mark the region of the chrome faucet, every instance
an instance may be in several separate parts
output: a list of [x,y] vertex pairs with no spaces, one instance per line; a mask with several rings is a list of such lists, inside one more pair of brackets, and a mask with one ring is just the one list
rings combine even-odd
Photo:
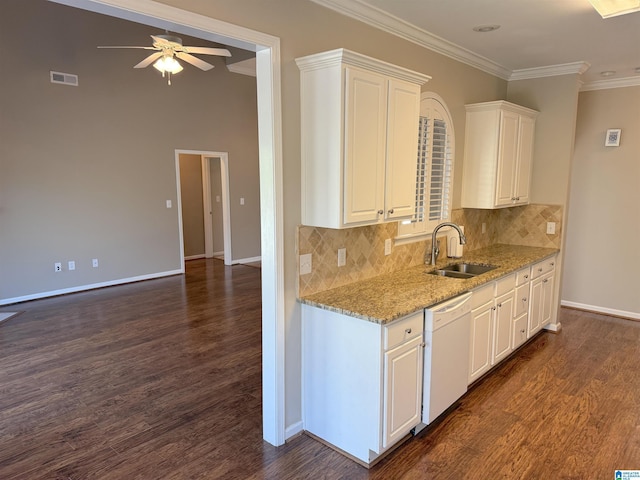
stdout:
[[436,235],[439,230],[443,227],[449,226],[455,228],[459,234],[459,239],[460,245],[466,244],[466,238],[464,234],[459,226],[453,223],[449,222],[444,222],[439,224],[433,229],[432,236],[432,244],[430,264],[434,266],[436,265],[437,258],[439,254],[439,241],[436,240]]

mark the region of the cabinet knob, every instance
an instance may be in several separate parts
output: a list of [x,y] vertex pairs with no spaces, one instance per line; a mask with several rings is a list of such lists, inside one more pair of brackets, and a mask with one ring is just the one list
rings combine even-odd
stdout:
[[405,331],[406,334],[411,334],[412,330],[411,328],[407,328]]
[[491,308],[493,309],[491,310],[494,310],[495,312],[496,308],[495,306]]
[[521,329],[520,331],[523,335],[525,333],[525,329]]
[[529,275],[527,274],[523,276],[525,277],[523,278],[528,279],[529,277]]
[[543,283],[547,283],[548,281],[548,279],[544,279],[543,282]]
[[525,298],[524,296],[522,299],[523,302],[526,302],[527,300],[526,296]]
[[502,303],[499,303],[497,306],[501,308],[502,307]]
[[377,211],[378,215],[382,215],[384,212],[382,209]]
[[553,267],[555,264],[555,262],[551,262],[550,265],[551,266]]
[[392,209],[388,210],[389,215],[390,214],[393,214],[394,213],[394,209]]
[[544,271],[543,270],[543,268],[541,267],[537,270],[540,272]]

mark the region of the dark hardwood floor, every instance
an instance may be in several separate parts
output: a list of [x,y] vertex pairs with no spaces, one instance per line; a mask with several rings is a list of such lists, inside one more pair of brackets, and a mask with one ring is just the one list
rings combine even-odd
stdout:
[[413,438],[369,471],[303,434],[277,449],[261,441],[261,410],[260,269],[248,266],[226,267],[217,260],[189,261],[186,275],[171,277],[3,307],[0,311],[22,310],[21,314],[0,324],[0,479],[308,479],[613,479],[615,469],[640,469],[640,323],[563,308],[561,334],[542,333],[473,388],[444,420]]

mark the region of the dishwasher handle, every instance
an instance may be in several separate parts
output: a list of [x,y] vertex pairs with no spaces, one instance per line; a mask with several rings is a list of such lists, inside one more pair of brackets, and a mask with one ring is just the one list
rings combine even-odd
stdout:
[[472,294],[470,291],[466,293],[454,298],[439,305],[432,311],[434,314],[438,314],[447,313],[455,310],[460,308],[468,302],[471,298]]

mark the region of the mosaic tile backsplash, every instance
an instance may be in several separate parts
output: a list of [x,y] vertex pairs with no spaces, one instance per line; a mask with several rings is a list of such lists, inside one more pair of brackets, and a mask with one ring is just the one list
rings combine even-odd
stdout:
[[[389,238],[394,239],[397,235],[397,222],[339,230],[304,226],[298,226],[297,255],[312,253],[312,273],[298,277],[298,295],[303,296],[337,287],[400,269],[424,263],[425,254],[431,247],[431,239],[406,244],[394,245],[390,255],[384,256],[384,241]],[[467,239],[465,250],[475,250],[495,243],[560,248],[563,210],[561,206],[543,205],[528,205],[494,210],[460,209],[452,211],[452,222],[464,226]],[[346,266],[337,267],[337,252],[339,248],[347,248]],[[556,234],[546,235],[546,225],[549,221],[556,222]],[[482,223],[486,225],[486,232],[482,233]]]

